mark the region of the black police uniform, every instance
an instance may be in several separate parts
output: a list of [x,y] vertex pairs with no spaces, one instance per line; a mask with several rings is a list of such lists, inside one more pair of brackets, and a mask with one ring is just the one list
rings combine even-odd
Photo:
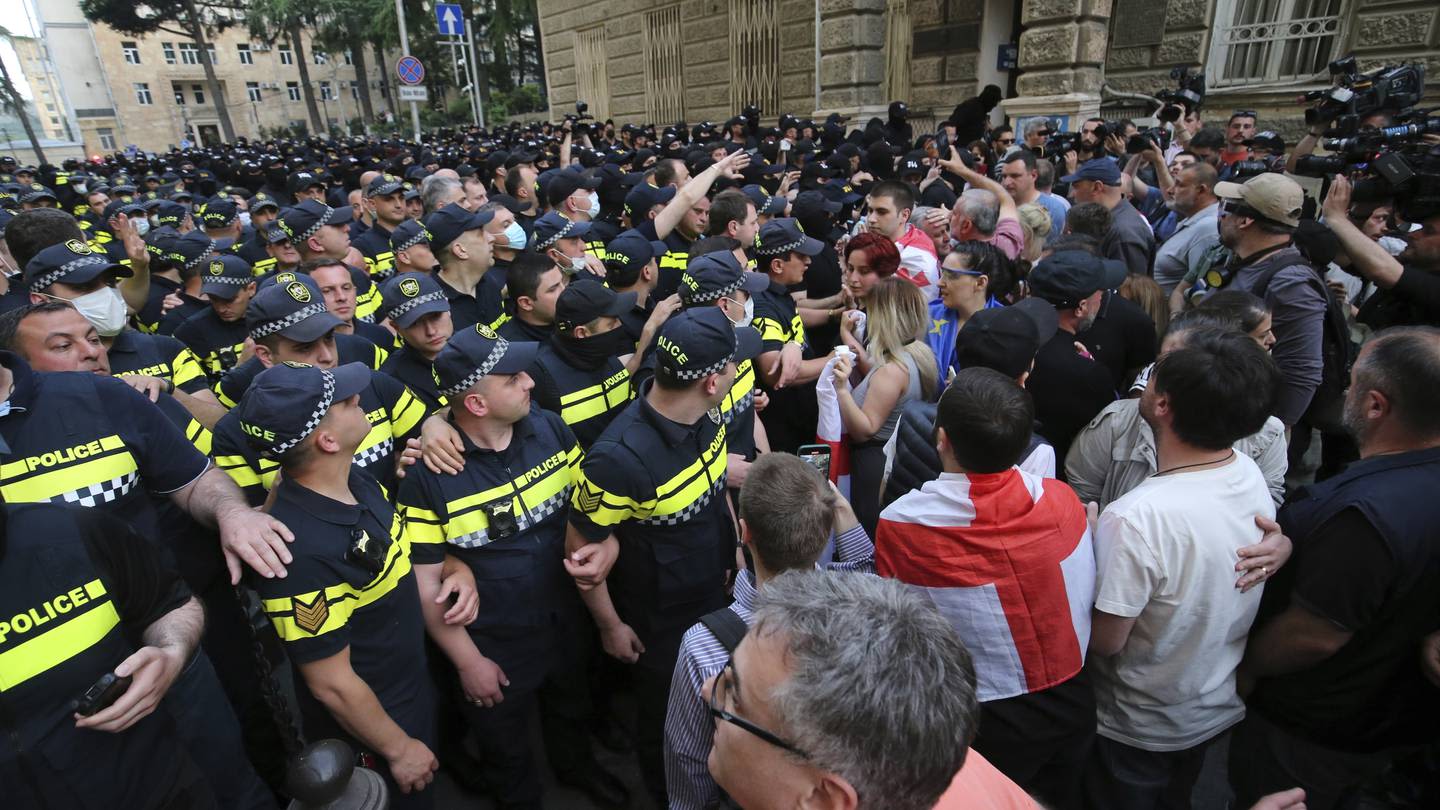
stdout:
[[248,334],[243,318],[230,322],[223,321],[212,307],[207,306],[204,310],[188,318],[174,330],[174,336],[191,349],[199,359],[206,374],[213,380],[218,380],[223,373],[234,367],[244,350],[244,344]]
[[120,734],[76,729],[70,703],[137,650],[136,642],[148,626],[187,602],[191,593],[173,571],[168,570],[153,545],[124,522],[93,510],[42,504],[11,504],[4,509],[0,548],[0,632],[0,722],[8,741],[0,751],[0,778],[7,807],[142,808],[215,807],[214,798],[192,762],[168,712],[153,712]]
[[501,337],[513,342],[535,342],[548,345],[554,332],[554,325],[534,325],[514,317],[507,319],[495,329]]
[[355,335],[367,341],[384,350],[386,354],[398,348],[402,343],[398,336],[379,324],[361,320],[357,317],[352,322]]
[[[360,403],[372,428],[355,452],[355,466],[366,470],[389,491],[393,489],[395,459],[404,449],[407,439],[418,436],[421,424],[427,412],[424,404],[398,380],[372,371],[370,385],[360,393]],[[231,411],[221,418],[214,428],[214,457],[217,465],[239,485],[250,503],[257,506],[263,503],[279,468],[278,462],[262,457],[247,441],[236,411]]]
[[[768,390],[771,402],[761,418],[766,427],[772,449],[791,453],[801,445],[812,441],[818,413],[813,383]],[[773,281],[768,289],[755,294],[753,326],[761,334],[763,353],[782,350],[787,343],[806,344],[805,329],[794,300],[783,285]]]
[[257,265],[263,261],[270,260],[269,254],[266,248],[267,242],[262,232],[257,228],[249,238],[243,238],[232,247],[233,252],[253,266]]
[[[221,404],[228,409],[236,406],[254,379],[265,367],[258,358],[253,357],[224,374],[212,388]],[[337,363],[343,365],[353,362],[360,362],[377,371],[382,367],[389,355],[387,351],[360,337],[336,332],[334,336],[336,345]]]
[[483,283],[477,284],[474,295],[457,290],[449,285],[438,270],[431,273],[449,302],[454,330],[458,332],[478,324],[492,325],[503,316],[503,302],[497,292]]
[[411,392],[424,403],[427,414],[432,413],[448,404],[447,400],[439,391],[434,376],[432,364],[407,345],[391,353],[379,370],[382,373],[393,377],[406,385]]
[[395,256],[390,244],[391,231],[377,221],[358,237],[353,240],[352,245],[364,256],[367,271],[372,281],[381,283],[395,273]]
[[582,456],[574,436],[559,417],[532,405],[529,415],[514,423],[511,443],[500,452],[476,447],[462,431],[465,465],[458,475],[438,475],[417,464],[402,482],[397,503],[415,565],[440,564],[447,552],[472,568],[484,607],[468,629],[479,652],[497,663],[509,679],[502,702],[488,709],[461,702],[461,711],[476,733],[484,777],[502,806],[539,806],[541,791],[536,765],[527,744],[530,710],[538,700],[546,749],[557,770],[572,771],[594,766],[586,725],[589,709],[581,642],[584,625],[578,594],[562,563],[570,490]]
[[542,345],[530,372],[535,384],[532,393],[533,400],[539,407],[559,415],[574,433],[582,448],[588,449],[610,423],[628,404],[634,396],[629,373],[617,357],[611,356],[596,363],[583,360],[569,351],[567,339],[558,338]]
[[177,390],[194,393],[207,388],[208,380],[197,356],[179,340],[168,336],[146,334],[126,327],[115,336],[108,348],[110,371],[113,376],[145,375],[157,377],[168,382]]
[[181,291],[183,287],[181,283],[152,273],[146,304],[135,314],[135,322],[140,331],[151,334],[156,333],[165,314],[163,307],[164,300],[169,294]]
[[[370,687],[388,716],[410,736],[433,748],[434,700],[424,654],[425,629],[418,590],[411,567],[411,552],[383,490],[365,471],[351,467],[348,487],[358,504],[340,503],[284,477],[278,487],[271,515],[291,529],[297,539],[289,547],[293,559],[284,578],[251,578],[290,659],[298,665],[323,660],[348,650],[351,669]],[[297,675],[296,689],[308,739],[338,738],[348,740],[356,751],[378,757],[349,735]],[[392,808],[420,808],[433,806],[434,789],[408,794],[400,793],[382,759],[375,766],[390,786]]]
[[180,292],[181,303],[164,314],[156,329],[156,334],[172,336],[179,327],[192,317],[208,309],[209,305],[206,301]]

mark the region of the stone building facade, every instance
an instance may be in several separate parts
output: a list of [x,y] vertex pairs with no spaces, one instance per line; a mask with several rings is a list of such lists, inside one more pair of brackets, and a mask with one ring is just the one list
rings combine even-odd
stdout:
[[[164,151],[185,138],[198,144],[221,140],[219,117],[194,42],[163,31],[144,37],[130,36],[84,19],[77,0],[34,0],[49,61],[49,79],[54,82],[74,117],[76,139],[84,142],[87,154],[103,153],[133,145],[148,151]],[[209,40],[215,69],[236,135],[251,138],[296,124],[309,128],[295,53],[281,44],[269,45],[251,40],[243,24],[228,27]],[[348,120],[362,116],[355,81],[367,80],[375,114],[389,109],[380,75],[391,62],[367,51],[368,76],[358,76],[348,54],[323,54],[304,36],[304,49],[321,118],[343,129]]]
[[1097,113],[1110,117],[1146,115],[1152,107],[1128,94],[1151,94],[1174,85],[1168,74],[1177,66],[1206,71],[1210,117],[1223,119],[1232,110],[1257,110],[1261,125],[1295,136],[1302,125],[1298,94],[1328,85],[1327,64],[1353,52],[1363,69],[1406,60],[1426,63],[1431,99],[1440,99],[1440,6],[1432,0],[609,0],[538,0],[553,117],[572,111],[575,100],[585,100],[595,116],[623,122],[722,121],[749,102],[760,102],[768,120],[782,112],[881,115],[891,99],[908,99],[918,124],[931,124],[986,84],[998,84],[1007,96],[993,120],[1047,116],[1070,129]]
[[19,61],[23,77],[29,86],[36,114],[41,130],[37,135],[54,140],[70,140],[73,134],[67,131],[69,120],[56,77],[49,69],[42,42],[33,37],[11,36],[10,40]]

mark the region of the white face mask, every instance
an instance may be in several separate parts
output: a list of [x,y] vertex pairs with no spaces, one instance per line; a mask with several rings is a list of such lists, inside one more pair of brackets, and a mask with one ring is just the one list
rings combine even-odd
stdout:
[[527,235],[522,226],[517,222],[513,222],[504,229],[504,235],[507,242],[507,246],[512,250],[521,251],[527,246]]
[[70,302],[80,314],[86,318],[96,329],[101,337],[111,337],[117,335],[124,328],[127,315],[127,308],[124,300],[117,289],[110,287],[105,287],[71,300]]
[[139,236],[144,237],[149,232],[150,226],[150,221],[146,218],[138,218],[132,221]]
[[588,214],[591,219],[595,219],[599,216],[601,209],[600,201],[597,194],[590,194],[590,205],[588,210]]
[[583,271],[587,269],[587,259],[582,255],[581,257],[570,257],[570,260],[572,271],[577,272]]
[[[741,328],[748,327],[752,324],[754,312],[754,298],[747,298],[743,305],[744,315],[738,320],[732,320],[732,324],[737,328]],[[727,298],[727,301],[738,303],[737,299]]]
[[246,211],[241,211],[238,215],[243,227],[248,227],[252,225],[250,213]]

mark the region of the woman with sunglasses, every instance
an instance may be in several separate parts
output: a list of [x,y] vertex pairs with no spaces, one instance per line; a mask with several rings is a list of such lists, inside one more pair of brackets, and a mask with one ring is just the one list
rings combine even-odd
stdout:
[[1015,281],[1012,262],[989,242],[959,242],[942,261],[938,297],[929,304],[930,325],[925,338],[936,358],[940,376],[946,377],[954,366],[956,338],[960,329],[974,313],[987,308],[1004,306],[998,297],[1007,294]]

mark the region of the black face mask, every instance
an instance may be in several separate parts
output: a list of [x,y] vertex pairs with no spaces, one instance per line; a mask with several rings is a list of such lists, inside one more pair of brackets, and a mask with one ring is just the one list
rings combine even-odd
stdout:
[[608,359],[635,350],[624,328],[618,327],[607,332],[582,338],[569,337],[563,338],[563,349],[577,361],[590,366],[598,365]]

